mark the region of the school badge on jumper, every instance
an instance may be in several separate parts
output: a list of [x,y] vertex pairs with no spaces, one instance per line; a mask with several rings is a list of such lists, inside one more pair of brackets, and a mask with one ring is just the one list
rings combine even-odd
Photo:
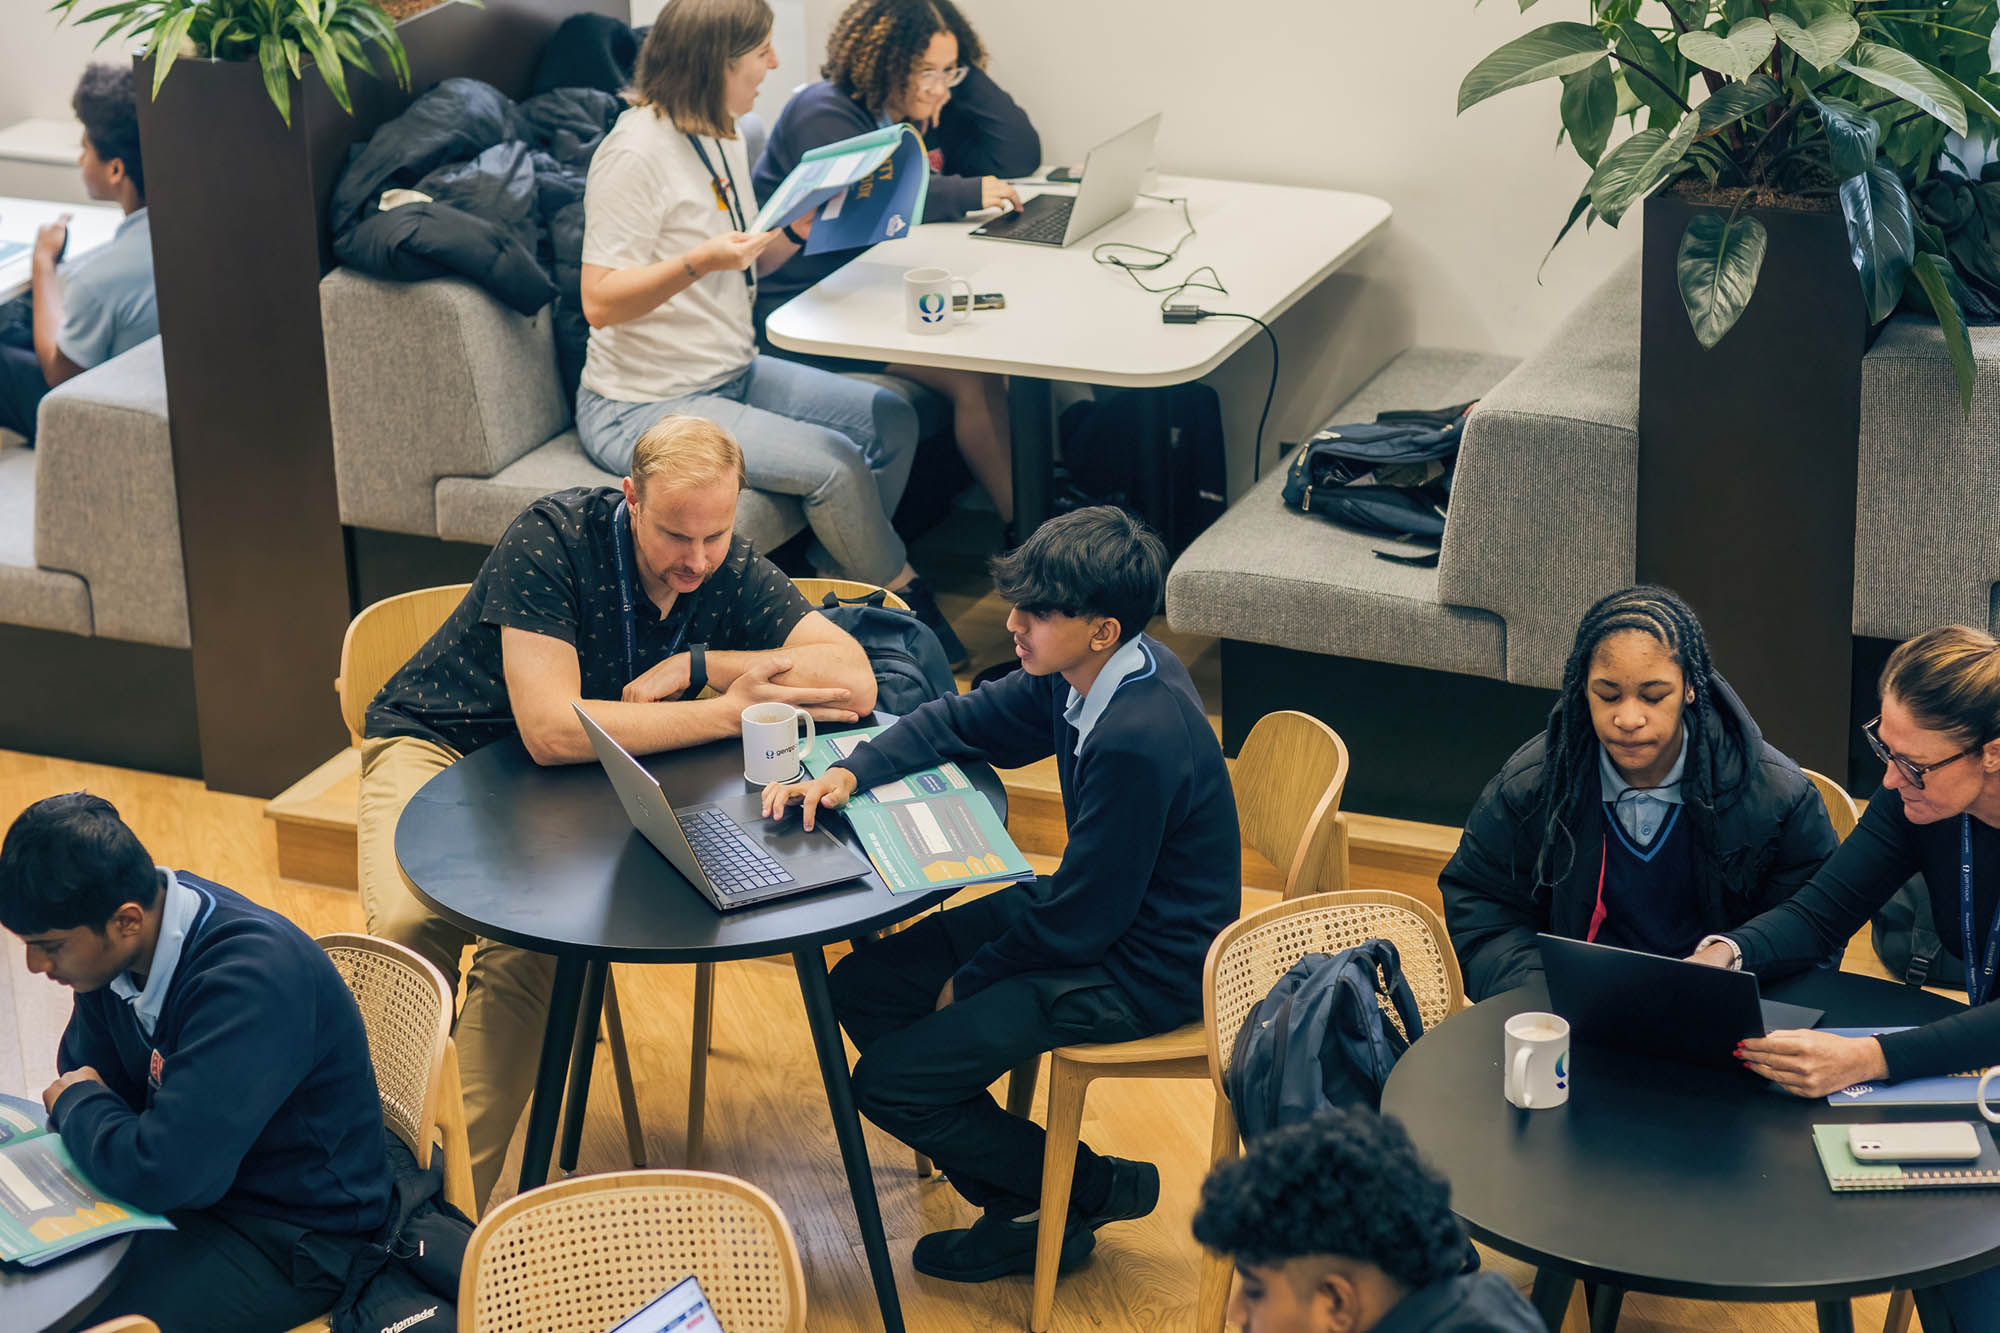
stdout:
[[148,1075],[149,1083],[156,1088],[161,1086],[164,1066],[164,1060],[160,1051],[155,1047],[150,1054]]

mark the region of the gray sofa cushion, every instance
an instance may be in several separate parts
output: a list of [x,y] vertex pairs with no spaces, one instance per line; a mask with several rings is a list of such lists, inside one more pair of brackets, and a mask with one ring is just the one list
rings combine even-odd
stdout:
[[1902,640],[1947,622],[2000,628],[2000,460],[2000,327],[1973,327],[1969,331],[1978,368],[1971,416],[1964,416],[1937,324],[1901,316],[1890,323],[1862,362],[1854,583],[1853,627],[1854,633]]
[[[1376,549],[1413,550],[1337,527],[1320,517],[1285,509],[1280,499],[1284,469],[1280,465],[1245,494],[1176,561],[1167,583],[1167,614],[1173,629],[1314,652],[1499,678],[1505,667],[1505,629],[1497,615],[1443,603],[1438,594],[1438,572],[1377,559]],[[1445,406],[1480,396],[1514,364],[1508,358],[1439,349],[1413,349],[1393,360],[1336,410],[1334,420],[1365,420],[1390,408]]]
[[451,278],[409,283],[379,280],[342,268],[331,272],[321,281],[320,299],[341,518],[348,525],[424,535],[439,535],[437,479],[450,476],[490,477],[568,427],[570,411],[558,381],[549,308],[530,318],[516,315],[469,282]]
[[[438,535],[445,539],[492,545],[528,504],[553,491],[581,485],[614,485],[619,481],[582,453],[576,431],[568,430],[541,447],[532,450],[491,477],[445,477],[436,484]],[[759,551],[770,551],[804,527],[803,511],[795,500],[746,489],[738,498],[737,531],[749,538]]]
[[1566,318],[1552,338],[1484,396],[1467,427],[1460,454],[1438,572],[1438,595],[1447,603],[1487,609],[1505,621],[1505,680],[1532,686],[1556,688],[1580,617],[1598,597],[1632,582],[1635,570],[1639,341],[1637,257],[1619,269]]
[[45,571],[65,571],[80,577],[88,588],[87,631],[105,637],[183,648],[190,646],[184,567],[160,342],[156,337],[56,387],[43,401],[39,413],[34,533],[36,563]]
[[0,623],[89,635],[91,627],[89,589],[82,579],[73,574],[36,569],[33,553],[37,455],[35,451],[18,445],[0,449]]

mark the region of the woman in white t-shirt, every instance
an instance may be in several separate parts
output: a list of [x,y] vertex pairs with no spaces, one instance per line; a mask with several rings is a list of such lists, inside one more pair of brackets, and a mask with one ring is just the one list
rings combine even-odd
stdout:
[[609,472],[624,473],[639,435],[665,415],[681,412],[716,421],[742,442],[751,487],[800,498],[815,537],[814,559],[843,575],[892,588],[935,630],[954,664],[966,652],[913,568],[889,519],[907,480],[917,441],[916,413],[901,396],[865,382],[756,353],[752,316],[757,274],[782,261],[763,254],[776,233],[746,234],[755,210],[749,162],[734,123],[752,108],[762,80],[778,63],[771,44],[772,12],[765,0],[670,0],[653,23],[637,60],[632,101],[593,156],[587,178],[580,300],[592,330],[575,413],[584,451]]

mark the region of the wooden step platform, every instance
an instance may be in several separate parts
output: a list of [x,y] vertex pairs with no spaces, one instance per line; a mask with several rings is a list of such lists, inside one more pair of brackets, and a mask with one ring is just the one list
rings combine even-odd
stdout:
[[[356,809],[359,779],[359,751],[349,747],[267,803],[263,813],[275,828],[279,873],[284,879],[339,888],[356,889]],[[1353,887],[1391,888],[1440,907],[1435,879],[1458,845],[1460,829],[1351,813],[1347,814]],[[1067,843],[1056,765],[1052,759],[1000,773],[1009,797],[1008,829],[1025,854],[1059,858]],[[1282,886],[1279,872],[1260,856],[1245,849],[1243,882],[1250,888],[1277,892]]]

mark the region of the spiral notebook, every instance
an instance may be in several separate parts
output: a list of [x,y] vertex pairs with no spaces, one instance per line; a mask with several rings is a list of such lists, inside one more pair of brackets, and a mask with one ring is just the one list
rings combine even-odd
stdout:
[[1854,1157],[1848,1144],[1848,1123],[1813,1125],[1814,1142],[1831,1188],[1836,1191],[2000,1187],[2000,1150],[1984,1125],[1978,1126],[1981,1151],[1979,1158],[1971,1163],[1900,1164],[1888,1162],[1861,1162]]

